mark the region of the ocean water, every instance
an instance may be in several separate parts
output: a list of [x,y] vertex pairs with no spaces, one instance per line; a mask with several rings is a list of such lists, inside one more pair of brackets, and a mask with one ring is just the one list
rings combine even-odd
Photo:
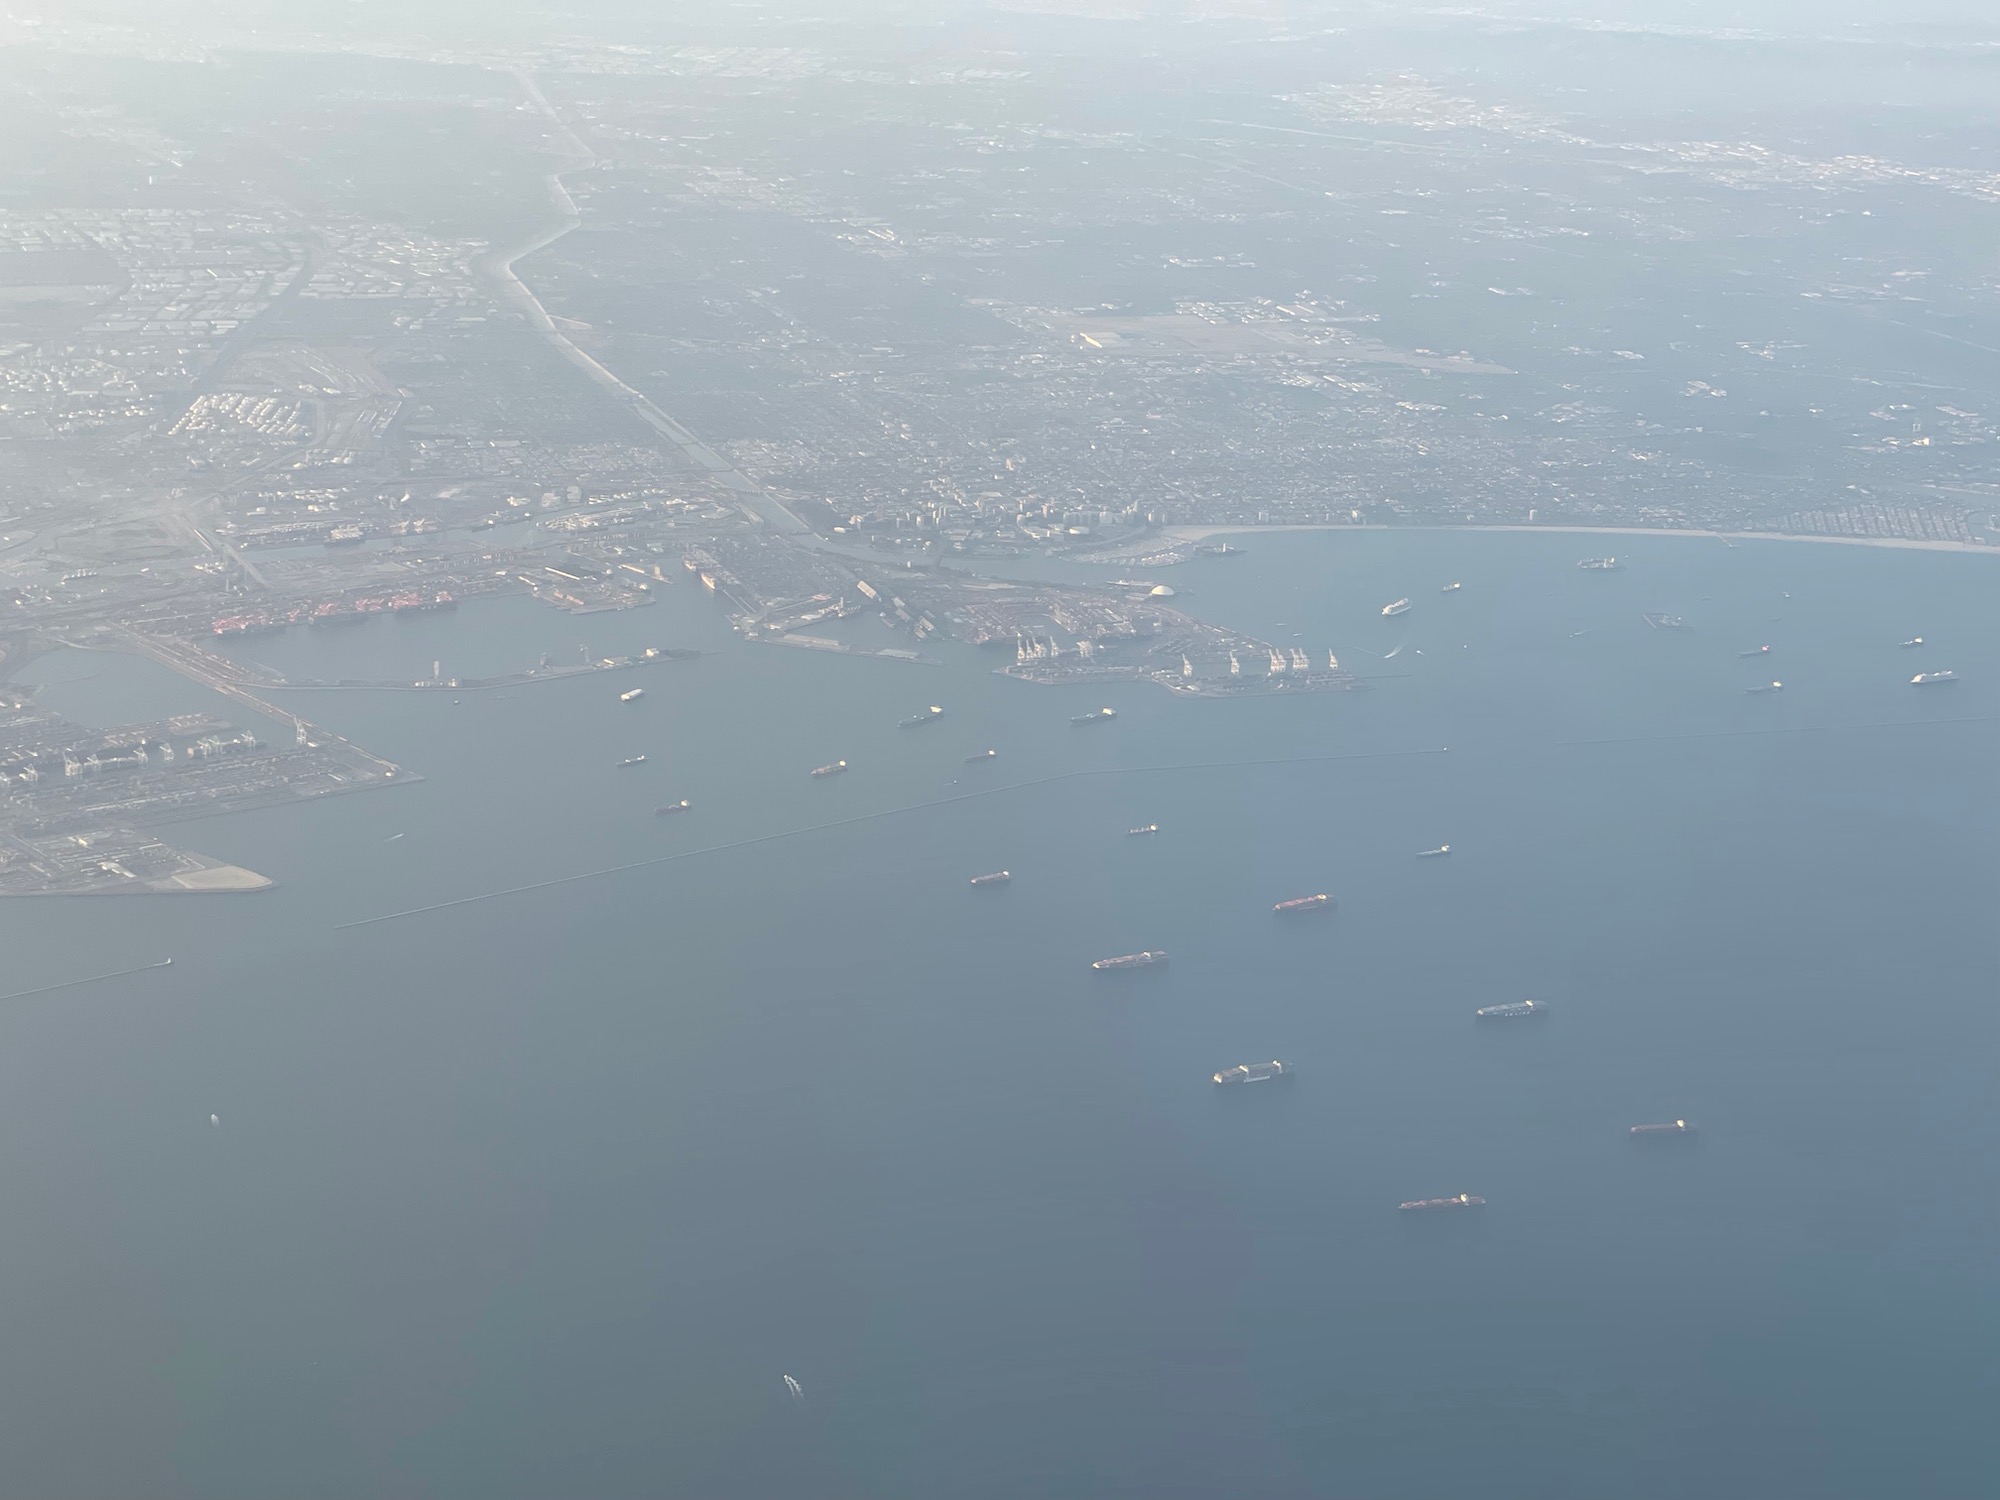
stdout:
[[[1690,539],[1371,533],[1248,537],[1244,554],[1163,572],[1192,611],[1354,666],[1366,693],[1194,703],[1148,688],[1036,688],[992,675],[993,657],[946,644],[932,667],[740,644],[697,589],[672,587],[653,610],[569,619],[521,599],[243,646],[297,679],[497,672],[550,655],[699,645],[701,660],[486,694],[296,694],[305,710],[425,778],[396,790],[177,827],[169,837],[279,879],[256,898],[0,903],[11,992],[173,956],[173,967],[0,1006],[1,1490],[11,1494],[824,1497],[1026,1496],[1973,1497],[1996,1491],[1995,1091],[1996,713],[2000,713],[2000,563],[1990,557]],[[203,705],[204,695],[147,665],[79,653],[29,668],[57,709],[103,723]],[[1215,1068],[1278,1056],[1297,1070],[1281,1085],[1217,1091]],[[1106,980],[1089,960],[1150,945],[1172,951],[1167,969]],[[1477,1214],[1399,1215],[1398,1200],[1467,1191],[1489,1199]],[[1475,1006],[1535,996],[1542,1022],[1478,1026]],[[1695,1120],[1696,1139],[1635,1145],[1628,1124]],[[1338,911],[1286,921],[1271,903],[1322,889]],[[1616,549],[1624,571],[1579,573],[1577,557]],[[1959,671],[1952,688],[1911,688],[1920,666]],[[1077,729],[1068,716],[1106,702],[1117,720]]]

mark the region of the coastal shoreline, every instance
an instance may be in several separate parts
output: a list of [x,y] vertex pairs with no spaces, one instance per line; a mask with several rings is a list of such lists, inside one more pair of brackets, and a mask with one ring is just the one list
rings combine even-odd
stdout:
[[1289,523],[1266,525],[1239,523],[1212,525],[1176,525],[1162,528],[1154,542],[1197,544],[1217,537],[1292,532],[1539,533],[1721,540],[1732,543],[1744,540],[1760,541],[1828,543],[1881,548],[2000,555],[2000,548],[1988,544],[1896,538],[1880,538],[1758,532],[1727,532],[1708,529],[1519,524],[1439,526],[1435,525],[1392,526],[1373,523]]

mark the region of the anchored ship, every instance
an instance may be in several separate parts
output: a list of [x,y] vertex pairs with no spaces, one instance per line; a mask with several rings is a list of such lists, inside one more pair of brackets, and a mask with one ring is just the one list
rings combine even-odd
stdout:
[[1771,646],[1767,644],[1739,652],[1738,655],[1739,659],[1747,659],[1769,654],[1771,650]]
[[1531,999],[1518,1002],[1500,1004],[1477,1009],[1475,1013],[1477,1019],[1498,1020],[1533,1017],[1546,1014],[1547,1006]]
[[848,768],[848,763],[844,759],[814,768],[809,774],[814,777],[826,777],[844,773]]
[[1273,909],[1277,914],[1286,914],[1324,909],[1333,906],[1333,899],[1328,893],[1317,893],[1311,895],[1288,899],[1275,903]]
[[1642,616],[1653,629],[1674,631],[1687,629],[1687,623],[1683,617],[1657,612],[1647,612]]
[[1660,1123],[1639,1124],[1629,1127],[1628,1133],[1632,1136],[1673,1135],[1687,1135],[1695,1132],[1695,1126],[1682,1118],[1673,1121]]
[[1440,592],[1452,592],[1459,591],[1462,587],[1462,583],[1458,581],[1453,581],[1443,586]]
[[1451,846],[1447,843],[1431,849],[1419,851],[1417,857],[1422,858],[1431,858],[1447,856],[1451,853]]
[[644,688],[633,688],[620,694],[618,701],[622,703],[632,703],[644,697]]
[[1910,679],[1913,685],[1939,685],[1954,682],[1958,679],[1955,671],[1944,670],[1931,672],[1918,673]]
[[1141,952],[1096,960],[1091,965],[1093,970],[1101,972],[1123,971],[1165,964],[1168,960],[1168,954],[1162,950],[1149,950]]
[[1104,722],[1116,716],[1116,711],[1108,706],[1098,710],[1074,716],[1070,720],[1071,724],[1083,725]]
[[1924,637],[1918,636],[1907,640],[1901,643],[1899,649],[1908,649],[1919,648],[1924,645]]
[[1160,830],[1157,824],[1149,824],[1128,828],[1128,837],[1148,836],[1156,834]]
[[642,754],[623,759],[618,764],[618,768],[628,768],[644,764],[648,758]]
[[922,712],[911,716],[900,721],[900,727],[906,728],[915,727],[932,722],[941,717],[944,711],[940,706],[932,705]]
[[1619,570],[1622,566],[1617,557],[1599,557],[1579,560],[1577,566],[1580,570],[1593,571],[1608,571]]
[[969,880],[970,885],[976,887],[1003,884],[1011,882],[1011,874],[1007,869],[994,872],[978,875]]
[[991,760],[997,758],[997,749],[990,748],[966,757],[966,764],[973,764]]
[[663,805],[655,808],[655,816],[667,816],[684,813],[690,810],[691,804],[686,798],[677,802]]
[[1391,617],[1400,615],[1409,611],[1412,607],[1411,601],[1406,596],[1383,607],[1380,612],[1384,617]]
[[1483,1206],[1487,1200],[1480,1196],[1462,1193],[1454,1196],[1406,1201],[1398,1204],[1399,1210],[1408,1211],[1455,1209]]
[[1239,1065],[1216,1072],[1212,1076],[1212,1081],[1218,1085],[1249,1083],[1273,1080],[1287,1076],[1289,1071],[1283,1061],[1273,1060],[1269,1062]]
[[1766,694],[1779,692],[1783,690],[1784,685],[1781,680],[1774,680],[1767,684],[1749,687],[1745,691],[1750,694]]

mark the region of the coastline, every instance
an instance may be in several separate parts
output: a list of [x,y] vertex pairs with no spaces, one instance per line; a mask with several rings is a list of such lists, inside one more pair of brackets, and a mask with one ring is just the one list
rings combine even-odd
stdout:
[[1882,538],[1758,532],[1726,532],[1707,529],[1518,524],[1435,526],[1424,525],[1392,526],[1370,523],[1295,523],[1264,525],[1248,524],[1182,525],[1161,528],[1159,540],[1195,544],[1218,537],[1286,532],[1503,532],[1709,539],[1734,543],[1740,540],[1825,543],[1884,548],[2000,555],[2000,547],[1985,544],[1898,538]]

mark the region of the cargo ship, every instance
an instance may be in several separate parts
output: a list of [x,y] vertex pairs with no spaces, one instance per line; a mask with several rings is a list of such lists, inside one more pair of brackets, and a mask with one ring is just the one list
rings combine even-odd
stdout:
[[1409,598],[1402,598],[1383,607],[1380,612],[1385,617],[1397,616],[1407,612],[1413,607]]
[[1925,643],[1922,636],[1912,638],[1900,643],[1899,649],[1912,649],[1922,647]]
[[1168,954],[1162,950],[1149,950],[1141,952],[1092,961],[1091,968],[1099,972],[1112,972],[1129,970],[1165,964],[1168,960]]
[[1273,909],[1276,914],[1287,914],[1321,910],[1331,907],[1334,903],[1332,897],[1324,892],[1311,895],[1288,899],[1275,903]]
[[1401,1211],[1414,1211],[1469,1208],[1483,1206],[1487,1200],[1480,1196],[1462,1193],[1454,1196],[1406,1201],[1397,1205]]
[[1683,617],[1657,612],[1647,612],[1642,616],[1650,626],[1657,630],[1677,631],[1688,629],[1687,623]]
[[1767,644],[1739,652],[1738,655],[1739,659],[1747,659],[1769,654],[1771,650],[1771,646]]
[[1149,824],[1132,827],[1128,830],[1127,837],[1151,836],[1158,833],[1160,827],[1156,824]]
[[623,703],[632,703],[644,697],[644,688],[634,688],[619,694],[618,702]]
[[1546,1014],[1547,1006],[1531,999],[1518,1002],[1513,1002],[1478,1008],[1475,1013],[1476,1018],[1484,1020],[1499,1020],[1534,1017]]
[[1628,1134],[1635,1137],[1642,1136],[1664,1135],[1675,1136],[1693,1134],[1696,1128],[1684,1119],[1678,1119],[1670,1122],[1639,1124],[1629,1127]]
[[1458,591],[1462,588],[1462,583],[1458,581],[1454,581],[1442,586],[1441,591],[1446,593]]
[[1011,881],[1011,873],[1005,869],[972,877],[969,881],[970,886],[977,887],[1004,884]]
[[1781,680],[1773,680],[1769,683],[1750,687],[1745,690],[1747,694],[1768,694],[1782,691],[1784,686]]
[[618,768],[626,768],[635,767],[646,763],[647,757],[642,754],[623,759],[618,764]]
[[1943,670],[1939,671],[1919,673],[1913,676],[1910,680],[1913,685],[1940,685],[1954,682],[1958,679],[1955,671]]
[[1434,848],[1418,852],[1417,858],[1434,858],[1448,856],[1451,852],[1451,846],[1447,843]]
[[1599,557],[1579,560],[1576,566],[1581,570],[1592,571],[1609,571],[1620,570],[1622,565],[1617,557]]
[[973,764],[992,760],[997,758],[998,750],[989,748],[966,757],[965,764]]
[[814,768],[809,774],[814,777],[827,777],[844,773],[848,768],[848,763],[844,759]]
[[932,722],[941,717],[945,711],[939,706],[932,705],[922,712],[911,716],[900,721],[900,727],[906,728],[915,727]]
[[1218,1085],[1250,1083],[1273,1080],[1287,1076],[1289,1071],[1283,1062],[1276,1060],[1270,1062],[1240,1065],[1219,1071],[1212,1075],[1212,1081]]
[[1074,716],[1070,720],[1071,724],[1082,725],[1101,723],[1115,717],[1117,712],[1108,706],[1097,710]]
[[668,816],[684,813],[690,810],[691,804],[686,798],[676,802],[655,807],[655,816]]

